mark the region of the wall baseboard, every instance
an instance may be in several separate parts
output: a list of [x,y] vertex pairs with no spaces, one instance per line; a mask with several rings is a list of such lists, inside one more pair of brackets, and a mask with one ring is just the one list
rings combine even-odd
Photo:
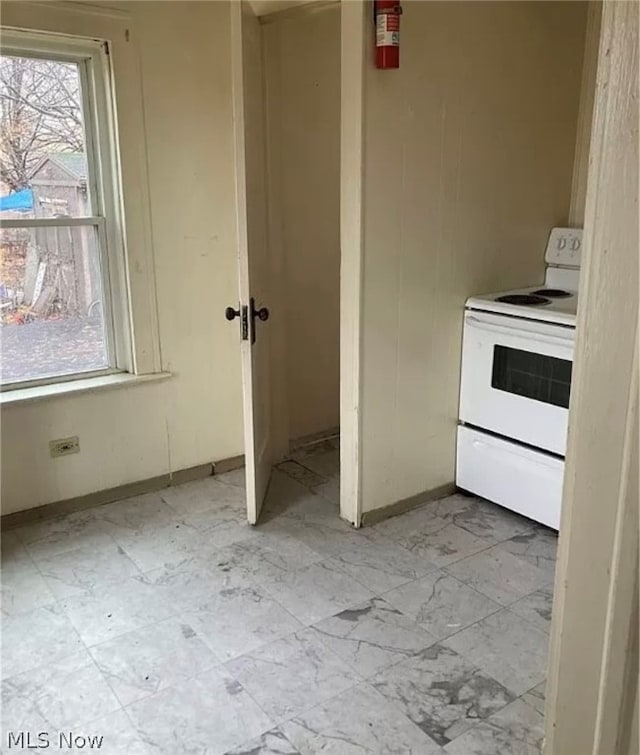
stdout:
[[214,474],[217,475],[232,471],[241,468],[245,467],[245,459],[244,455],[238,455],[221,460],[214,463]]
[[170,474],[166,474],[79,496],[0,516],[0,529],[7,530],[35,523],[48,519],[147,493],[155,492],[162,489],[226,472],[244,466],[244,456],[235,456],[215,462],[178,470]]
[[362,517],[362,527],[370,526],[384,520],[406,512],[430,501],[445,497],[456,492],[455,482],[451,482],[406,498],[385,506],[367,512],[363,512]]

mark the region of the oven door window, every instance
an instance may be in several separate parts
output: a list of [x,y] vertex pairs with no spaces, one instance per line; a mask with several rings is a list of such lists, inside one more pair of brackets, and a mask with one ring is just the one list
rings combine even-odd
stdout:
[[492,380],[491,384],[493,388],[545,403],[565,408],[569,407],[572,362],[547,355],[496,345],[494,349]]

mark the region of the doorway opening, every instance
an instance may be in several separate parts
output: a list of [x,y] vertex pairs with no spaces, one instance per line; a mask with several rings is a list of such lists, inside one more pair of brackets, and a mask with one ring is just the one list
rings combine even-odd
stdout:
[[[328,516],[340,516],[340,343],[340,222],[341,16],[339,2],[315,8],[301,7],[263,17],[262,25],[269,192],[269,218],[270,248],[280,269],[278,294],[283,311],[284,368],[280,367],[280,384],[285,395],[280,401],[287,426],[285,460],[277,464],[265,510],[296,506],[311,494],[319,498],[313,505],[326,507]],[[298,495],[282,497],[278,475],[286,475],[299,484]]]
[[[244,270],[241,256],[241,300],[243,284],[258,306],[269,305],[270,321],[263,327],[259,323],[244,347],[245,384],[251,372],[252,386],[245,385],[245,444],[247,448],[247,492],[249,520],[252,524],[312,500],[314,507],[325,507],[327,518],[340,517],[340,238],[341,16],[338,2],[296,7],[256,18],[247,2],[236,13],[240,41],[235,80],[241,87],[241,98],[235,90],[236,114],[244,114],[244,127],[238,147],[245,160],[237,166],[242,174],[238,196],[244,203],[248,263]],[[247,411],[247,394],[253,407]],[[238,235],[243,246],[243,228]]]

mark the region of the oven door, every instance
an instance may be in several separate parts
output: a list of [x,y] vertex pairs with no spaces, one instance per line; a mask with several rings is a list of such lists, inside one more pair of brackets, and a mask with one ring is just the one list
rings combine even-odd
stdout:
[[575,329],[567,327],[484,312],[469,310],[465,312],[460,403],[460,421],[564,456],[566,447],[568,412]]

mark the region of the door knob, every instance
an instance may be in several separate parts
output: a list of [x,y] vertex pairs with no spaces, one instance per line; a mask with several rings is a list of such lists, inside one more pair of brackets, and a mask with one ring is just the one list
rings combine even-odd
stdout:
[[250,298],[250,312],[253,322],[256,317],[263,322],[269,320],[269,311],[267,307],[256,308],[254,298]]
[[225,308],[225,317],[228,321],[232,321],[237,317],[241,317],[241,336],[242,340],[248,340],[249,329],[247,311],[248,310],[247,306],[239,306],[237,310],[230,306]]
[[269,308],[263,307],[256,309],[254,298],[250,298],[250,304],[249,309],[251,320],[251,344],[255,343],[256,338],[255,319],[257,318],[263,322],[269,320]]

